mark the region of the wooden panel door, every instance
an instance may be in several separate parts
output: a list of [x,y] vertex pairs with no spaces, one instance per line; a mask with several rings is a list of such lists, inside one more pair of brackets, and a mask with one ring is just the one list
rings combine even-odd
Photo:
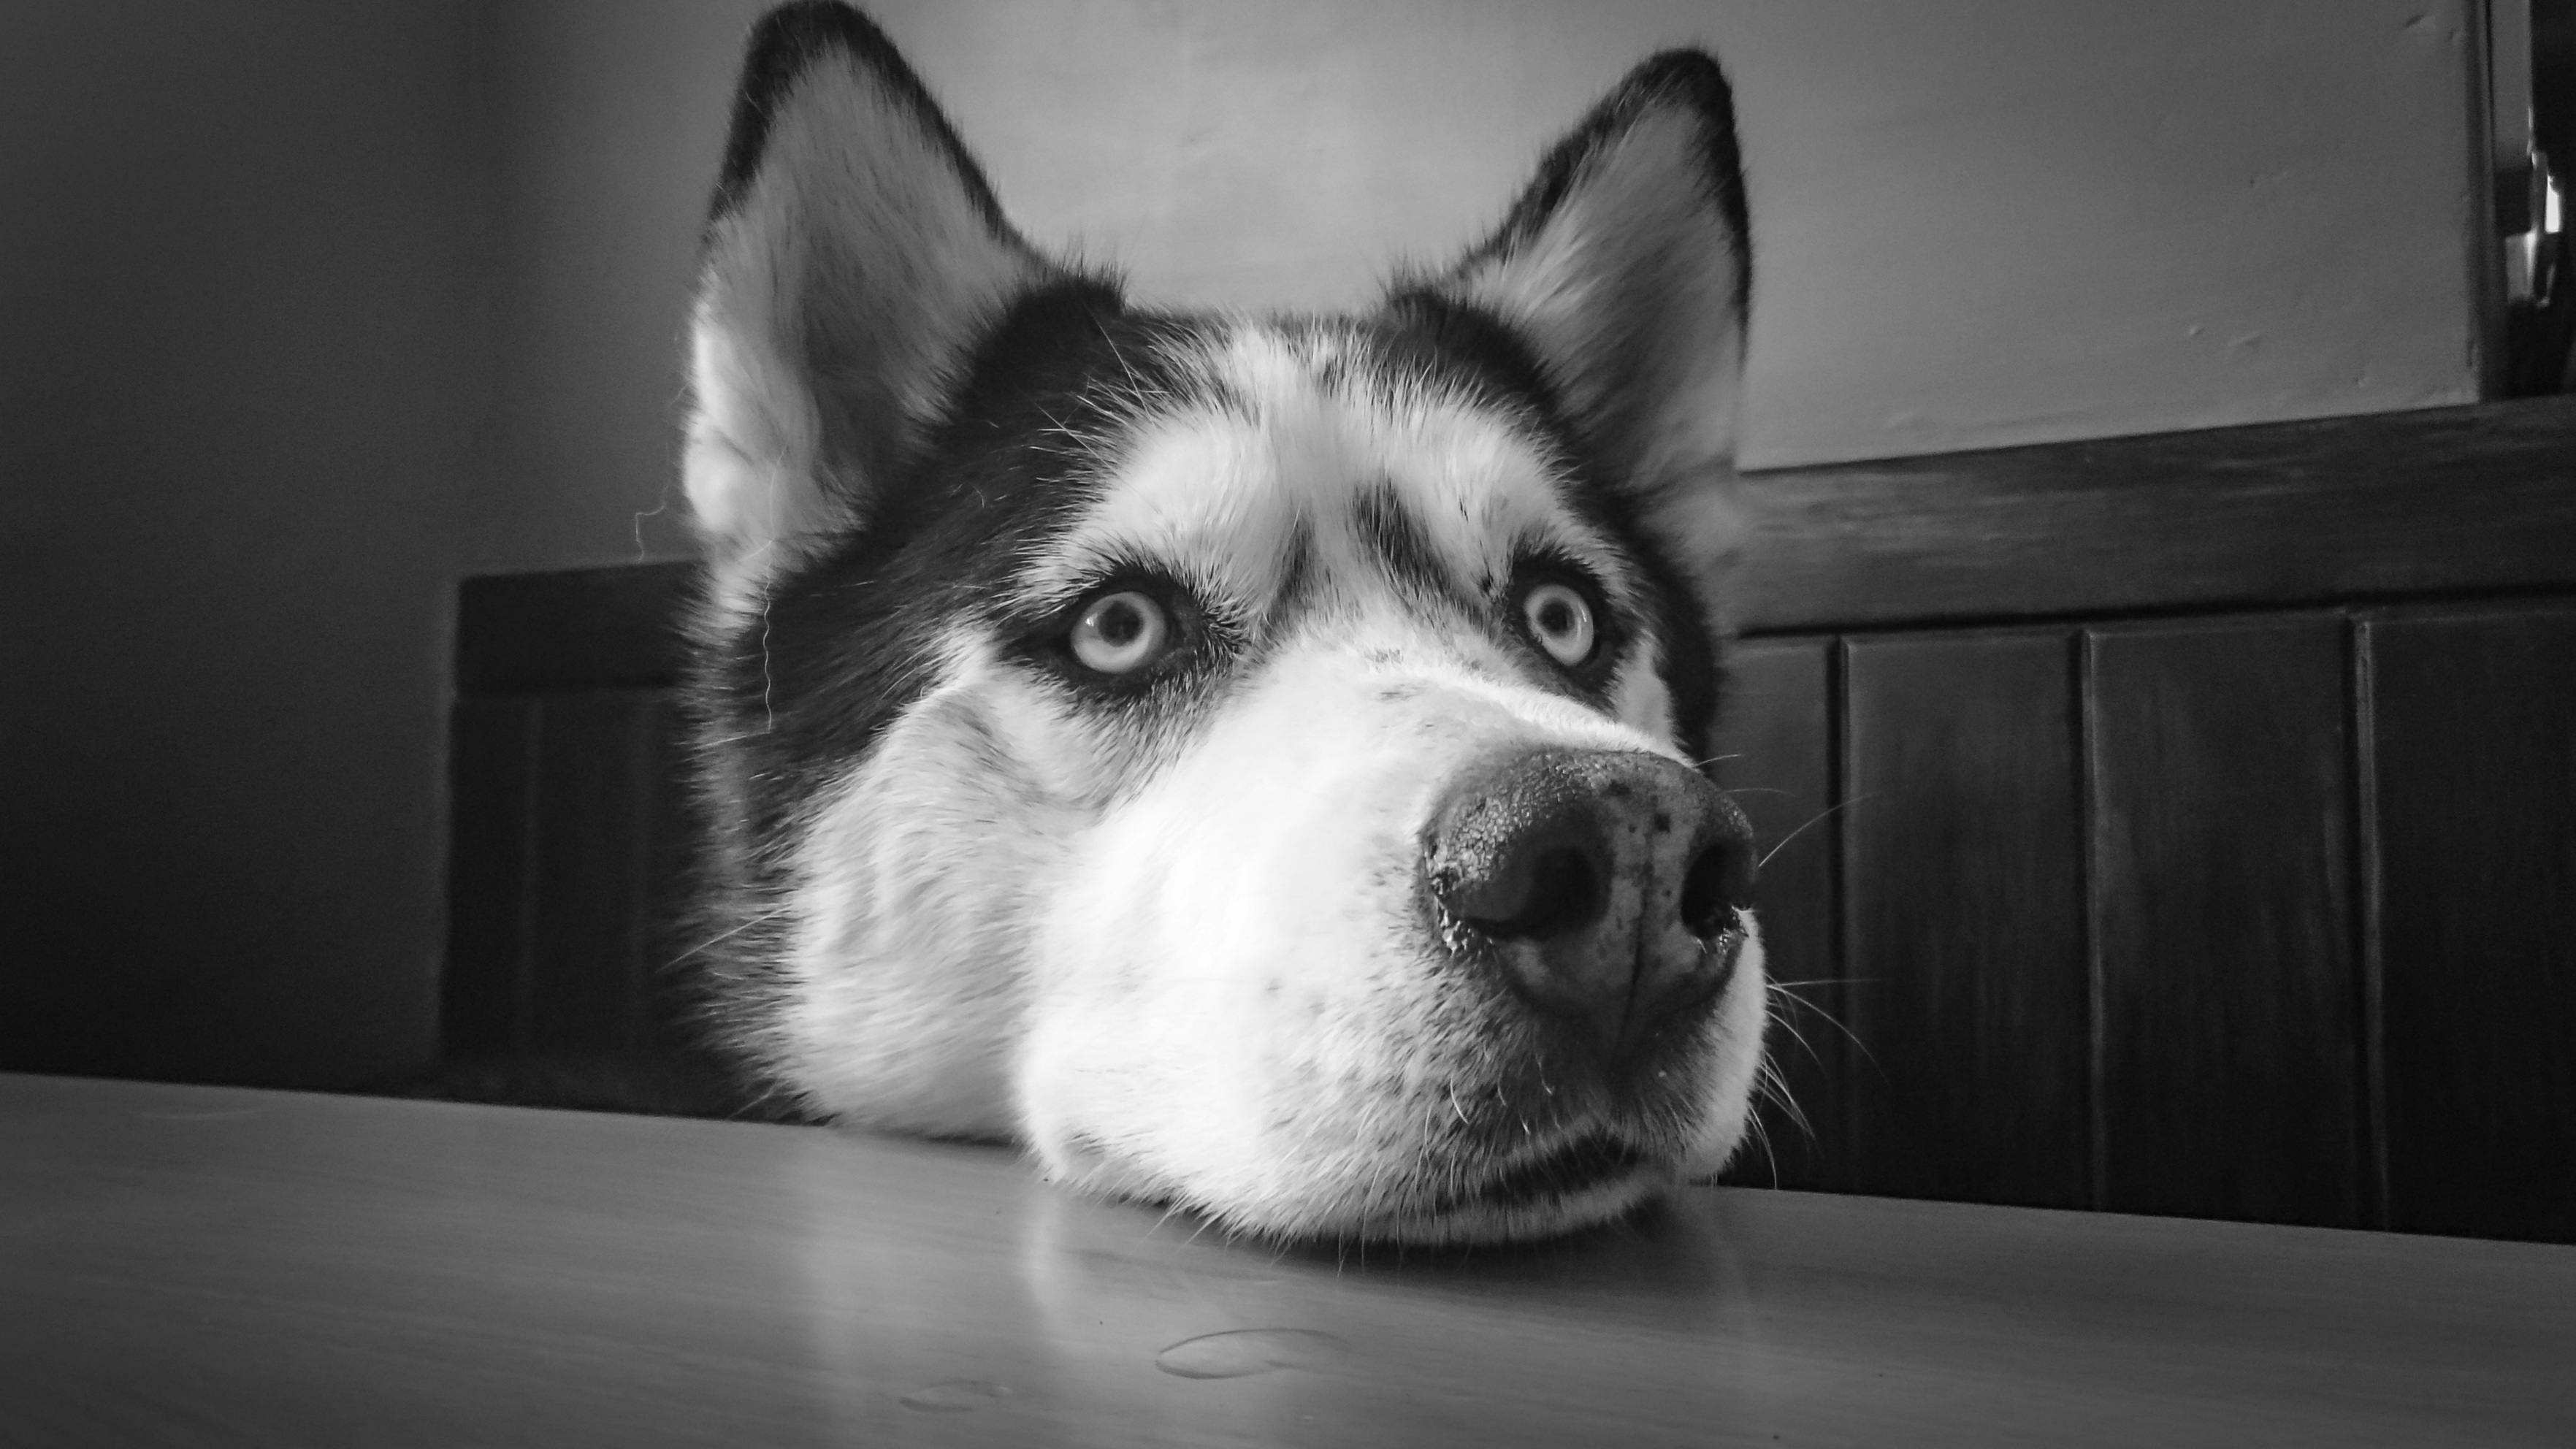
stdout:
[[2070,634],[2051,629],[1851,639],[1847,646],[1847,802],[1843,829],[1848,1017],[1859,1055],[1846,1074],[1853,1187],[1867,1192],[2076,1207],[2089,1200],[2089,1054]]
[[442,985],[442,1048],[449,1056],[492,1057],[519,1049],[526,1010],[524,994],[532,975],[530,916],[534,895],[529,849],[536,816],[538,702],[530,697],[460,699],[451,714],[449,945]]
[[611,1053],[668,1044],[677,1008],[665,968],[673,950],[684,853],[677,770],[677,720],[665,690],[587,689],[540,695],[502,695],[461,700],[454,714],[455,789],[449,967],[443,992],[445,1049],[452,1056],[484,1058],[521,1053]]
[[2391,1226],[2420,1231],[2576,1240],[2576,610],[2567,606],[2380,614],[2361,625],[2370,750],[2364,782],[2375,802],[2371,910],[2376,922],[2387,1123],[2387,1176]]
[[2311,616],[2090,629],[2086,671],[2092,857],[2091,900],[2100,1020],[2101,1205],[2115,1210],[2338,1225],[2362,1223],[2360,985],[2353,943],[2345,626],[2340,616]]
[[639,787],[651,750],[652,694],[627,691],[591,691],[548,698],[541,709],[538,785],[542,803],[533,843],[538,894],[534,919],[535,951],[546,966],[530,995],[529,1042],[539,1050],[618,1050],[637,1039],[650,915],[646,887],[652,856],[648,809],[652,795]]

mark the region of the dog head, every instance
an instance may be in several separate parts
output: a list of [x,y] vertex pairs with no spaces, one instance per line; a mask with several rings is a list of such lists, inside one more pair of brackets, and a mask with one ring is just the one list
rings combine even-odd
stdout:
[[1498,230],[1450,269],[1402,278],[1363,316],[1264,320],[1154,312],[1022,239],[922,85],[869,23],[838,5],[792,5],[755,33],[709,228],[695,317],[685,483],[709,551],[696,692],[722,918],[715,968],[736,1040],[774,1082],[839,1120],[934,1134],[1015,1137],[1063,1182],[1192,1208],[1262,1235],[1466,1241],[1556,1232],[1613,1216],[1679,1176],[1713,1173],[1738,1146],[1760,1057],[1764,991],[1745,821],[1694,767],[1714,705],[1713,642],[1747,283],[1746,227],[1727,84],[1707,56],[1674,52],[1647,61],[1549,154]]

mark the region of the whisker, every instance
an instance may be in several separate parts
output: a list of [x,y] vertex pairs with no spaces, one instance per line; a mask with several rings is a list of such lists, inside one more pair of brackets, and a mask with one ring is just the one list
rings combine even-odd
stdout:
[[1766,865],[1785,845],[1811,827],[1839,811],[1873,797],[1869,796],[1857,796],[1828,807],[1783,836],[1757,860],[1756,870]]
[[[1810,982],[1785,983],[1769,982],[1765,986],[1777,992],[1780,999],[1812,1013],[1839,1032],[1857,1048],[1874,1069],[1884,1072],[1866,1044],[1831,1011],[1791,989],[1795,986],[1842,983],[1870,984],[1887,978],[1856,977],[1852,978],[1828,978]],[[1773,1011],[1768,1018],[1779,1024],[1803,1045],[1807,1045],[1804,1035],[1791,1022],[1785,1013]],[[1810,1055],[1817,1055],[1810,1045]]]
[[1160,394],[1160,389],[1149,389],[1128,362],[1103,320],[1095,319],[1095,324],[1137,397]]
[[1870,1065],[1884,1076],[1884,1069],[1876,1061],[1874,1055],[1860,1038],[1830,1012],[1812,1002],[1784,993],[1785,998],[1812,1012],[1839,1032],[1857,1048]]
[[1821,1067],[1827,1065],[1811,1043],[1785,1013],[1774,1012],[1769,1015],[1770,1021],[1784,1031]]
[[672,965],[684,962],[745,931],[788,915],[792,908],[783,906],[746,919],[691,947],[672,958]]
[[1761,1117],[1757,1114],[1748,1118],[1748,1124],[1752,1131],[1756,1145],[1760,1147],[1765,1157],[1771,1181],[1771,1187],[1778,1189],[1780,1181],[1777,1159],[1769,1139],[1769,1135]]
[[[764,734],[775,734],[775,724],[773,659],[771,645],[774,591],[765,580],[762,585],[760,651],[762,674],[762,699],[764,714]],[[774,488],[767,495],[772,537],[763,540],[754,556],[765,562],[775,547],[777,499]]]
[[1775,1063],[1766,1060],[1763,1069],[1771,1096],[1790,1117],[1810,1144],[1815,1143],[1816,1135],[1812,1124],[1789,1090],[1784,1076],[1779,1072]]

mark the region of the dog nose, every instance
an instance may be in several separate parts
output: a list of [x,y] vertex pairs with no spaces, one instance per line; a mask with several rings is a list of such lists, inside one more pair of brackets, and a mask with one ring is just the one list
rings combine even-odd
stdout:
[[1658,754],[1549,748],[1503,755],[1463,774],[1434,812],[1424,840],[1425,880],[1450,921],[1484,939],[1513,992],[1541,1012],[1575,1023],[1616,1059],[1673,1027],[1695,1022],[1730,977],[1740,939],[1735,913],[1749,902],[1755,870],[1749,827],[1740,809],[1696,772]]

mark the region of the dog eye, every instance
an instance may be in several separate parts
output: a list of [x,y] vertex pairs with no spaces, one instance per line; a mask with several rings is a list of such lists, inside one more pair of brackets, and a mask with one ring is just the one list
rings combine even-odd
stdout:
[[1596,631],[1592,611],[1580,593],[1565,584],[1550,582],[1536,585],[1523,598],[1524,619],[1533,638],[1559,664],[1568,668],[1578,667],[1591,657],[1595,645]]
[[1130,673],[1163,655],[1173,637],[1170,620],[1162,605],[1141,591],[1123,590],[1098,597],[1084,608],[1072,631],[1071,642],[1074,655],[1085,666],[1102,674],[1119,675]]

